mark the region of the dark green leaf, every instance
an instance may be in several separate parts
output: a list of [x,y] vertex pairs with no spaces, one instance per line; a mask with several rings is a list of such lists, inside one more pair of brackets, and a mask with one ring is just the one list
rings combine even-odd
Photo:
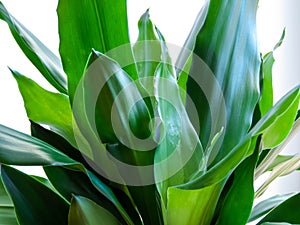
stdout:
[[[78,84],[84,72],[86,61],[90,53],[93,48],[100,52],[105,53],[110,50],[130,42],[129,39],[127,19],[127,14],[126,1],[122,0],[110,1],[112,0],[90,0],[74,2],[70,0],[59,0],[58,9],[57,8],[58,16],[60,43],[60,53],[62,60],[64,69],[68,77],[69,94],[72,102]],[[130,67],[128,71],[132,78],[136,79],[137,77],[136,71],[134,67]],[[130,48],[127,52],[129,59],[133,59]]]
[[290,194],[277,195],[262,201],[255,206],[252,211],[248,221],[249,222],[253,221],[261,217],[269,212],[283,202],[295,194]]
[[5,164],[16,165],[49,165],[54,164],[58,165],[73,164],[76,162],[74,161],[48,144],[40,140],[25,134],[19,132],[1,125],[0,126],[0,162]]
[[[194,52],[197,55],[209,66],[212,72],[204,73],[202,63],[194,55],[187,87],[187,92],[191,99],[192,103],[187,100],[187,107],[190,111],[189,105],[195,104],[198,112],[198,116],[200,123],[200,137],[205,150],[215,134],[224,126],[224,132],[225,136],[221,147],[213,152],[209,161],[215,164],[224,158],[242,139],[248,131],[251,125],[254,110],[259,97],[259,79],[260,59],[257,45],[256,28],[256,20],[257,0],[251,1],[244,0],[240,1],[229,1],[211,0],[209,6],[208,13],[204,24],[197,36]],[[203,77],[202,81],[208,89],[204,89],[198,85],[202,85],[192,80],[196,77]],[[215,114],[217,119],[224,118],[227,123],[219,123],[210,117]],[[221,111],[222,96],[225,101],[225,112]],[[218,91],[220,86],[222,93]]]
[[0,179],[0,216],[1,220],[0,221],[0,225],[18,225],[18,224],[14,209],[14,206],[5,189],[2,182],[2,179]]
[[7,166],[1,165],[1,176],[4,184],[14,204],[16,212],[18,219],[22,225],[40,225],[67,224],[68,212],[69,206],[66,201],[50,189],[41,183],[27,175],[17,170]]
[[59,58],[53,53],[42,43],[28,30],[9,13],[0,1],[0,19],[4,20],[8,25],[16,41],[24,53],[27,57],[35,66],[48,81],[54,87],[59,91],[66,94],[67,92],[65,75],[63,72],[61,63]]
[[117,218],[112,215],[110,211],[108,211],[87,198],[79,196],[74,196],[72,200],[69,215],[69,221],[68,225],[121,225]]
[[49,125],[53,130],[69,141],[72,145],[76,146],[74,138],[72,122],[72,113],[70,105],[68,96],[60,93],[56,93],[50,92],[44,89],[32,80],[22,75],[16,71],[11,70],[12,73],[17,81],[20,92],[23,98],[24,103],[28,118],[36,123],[40,123],[45,125]]
[[232,175],[233,177],[233,181],[224,199],[221,203],[222,204],[218,213],[217,218],[216,225],[226,225],[228,224],[243,225],[247,223],[249,216],[251,212],[254,198],[254,185],[253,187],[254,179],[254,173],[257,161],[260,144],[260,139],[257,139],[256,149],[253,154],[242,162],[236,169]]
[[125,222],[120,214],[117,209],[107,197],[103,196],[93,185],[87,175],[81,171],[77,171],[73,169],[69,169],[65,167],[55,166],[45,166],[44,169],[47,176],[53,185],[59,192],[62,196],[66,198],[70,203],[73,195],[78,195],[89,198],[107,210],[115,216],[119,220]]
[[299,212],[300,198],[300,193],[297,194],[291,197],[276,207],[260,221],[259,220],[258,225],[259,225],[265,222],[285,222],[295,224],[300,224],[300,216]]

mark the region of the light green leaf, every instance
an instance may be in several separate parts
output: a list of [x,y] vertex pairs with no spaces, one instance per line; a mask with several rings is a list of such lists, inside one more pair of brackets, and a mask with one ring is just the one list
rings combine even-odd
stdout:
[[56,93],[50,92],[44,89],[32,80],[22,75],[16,71],[11,70],[18,84],[19,89],[23,99],[28,118],[33,121],[37,123],[48,125],[57,133],[66,139],[70,143],[74,146],[76,145],[73,132],[72,115],[72,111],[70,105],[68,96],[60,93]]
[[176,188],[170,187],[168,190],[168,201],[165,213],[164,214],[165,224],[180,225],[203,225],[210,224],[212,218],[220,195],[223,187],[222,181],[221,183],[210,186],[197,190],[184,190]]
[[[215,165],[226,157],[238,143],[240,143],[251,127],[254,109],[259,98],[259,72],[261,63],[258,49],[256,31],[256,13],[258,0],[250,1],[245,0],[239,1],[230,1],[210,0],[207,16],[203,26],[197,36],[194,51],[203,61],[199,60],[194,55],[187,87],[187,94],[192,98],[187,100],[187,109],[189,114],[192,114],[189,106],[195,104],[198,112],[198,116],[200,124],[200,139],[204,149],[206,149],[215,134],[224,126],[224,139],[222,145],[214,151],[210,160],[209,164]],[[210,88],[204,89],[196,82],[194,77],[203,77],[202,81],[202,85]],[[225,118],[226,124],[218,124],[212,117],[213,114],[216,119]],[[202,70],[204,62],[212,70],[207,73]],[[222,97],[225,101],[225,113],[221,109]],[[222,93],[216,91],[220,88]]]
[[60,59],[53,53],[38,39],[8,12],[2,3],[0,1],[0,18],[6,22],[10,29],[12,34],[19,46],[27,57],[35,66],[48,81],[49,83],[59,91],[66,94],[67,90],[66,78],[61,65]]
[[296,209],[299,209],[300,199],[300,193],[299,193],[295,195],[286,200],[282,203],[276,207],[260,221],[256,224],[258,225],[262,224],[265,222],[284,222],[294,224],[300,224],[300,215],[298,210]]
[[248,221],[249,222],[253,221],[261,217],[269,212],[274,208],[289,198],[295,194],[288,193],[290,194],[277,195],[262,201],[255,206],[252,211]]
[[280,39],[271,52],[267,53],[263,58],[263,64],[262,66],[263,70],[263,74],[262,89],[261,98],[259,104],[260,111],[262,116],[266,114],[268,110],[272,108],[273,104],[273,92],[272,75],[272,71],[273,65],[275,61],[274,56],[274,52],[282,43],[285,36],[285,28]]
[[[73,97],[77,86],[84,72],[85,64],[88,57],[92,49],[105,53],[110,50],[130,42],[129,39],[127,19],[127,14],[126,1],[122,0],[110,1],[112,0],[93,0],[79,1],[75,3],[71,0],[59,0],[58,9],[57,8],[59,28],[60,45],[59,49],[62,60],[64,70],[68,77],[68,81],[69,93],[71,102],[73,101]],[[133,79],[137,79],[137,74],[134,66],[126,68],[128,69],[126,70]],[[131,49],[129,49],[126,56],[134,62]]]
[[84,197],[78,196],[74,196],[72,200],[69,215],[69,221],[68,225],[117,225],[121,225],[117,218],[113,216],[110,212],[98,205],[92,201]]
[[30,176],[23,173],[17,170],[7,166],[1,165],[1,176],[4,184],[14,204],[16,212],[18,219],[22,225],[41,225],[66,224],[67,222],[68,210],[69,206],[66,201],[50,189]]
[[14,209],[14,206],[5,189],[3,185],[2,179],[0,179],[0,219],[1,217],[0,225],[18,225],[18,224]]

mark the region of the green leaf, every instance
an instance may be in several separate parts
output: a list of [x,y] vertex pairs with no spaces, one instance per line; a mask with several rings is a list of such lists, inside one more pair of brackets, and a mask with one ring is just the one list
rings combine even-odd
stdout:
[[18,225],[18,224],[14,209],[14,206],[5,189],[3,185],[2,179],[0,179],[0,219],[1,217],[0,225]]
[[262,201],[256,205],[253,209],[249,218],[248,222],[254,221],[254,220],[258,219],[264,215],[268,213],[274,208],[295,194],[287,193],[289,194],[277,195]]
[[[229,154],[224,157],[220,162],[210,168],[206,173],[190,182],[186,184],[177,186],[180,188],[187,189],[197,189],[211,185],[219,182],[225,178],[232,173],[235,168],[247,157],[252,154],[255,148],[256,143],[256,139],[258,135],[262,134],[263,141],[264,135],[268,135],[272,133],[272,128],[275,128],[288,125],[287,130],[290,131],[296,115],[299,104],[300,98],[300,88],[298,85],[288,93],[279,101],[275,104],[269,112],[260,119],[254,127],[250,130],[248,134],[244,136],[243,140],[231,150]],[[288,132],[281,132],[278,129],[273,141],[270,139],[269,146],[276,146],[280,140],[282,140],[286,138]]]
[[44,169],[47,176],[53,185],[59,192],[59,193],[71,203],[72,195],[78,195],[89,198],[107,210],[111,213],[117,218],[125,223],[122,217],[115,206],[113,204],[107,197],[102,195],[93,185],[90,180],[90,179],[86,174],[81,171],[77,171],[73,169],[68,168],[59,166],[45,166]]
[[0,19],[6,22],[10,29],[12,34],[19,46],[27,57],[35,66],[48,81],[49,83],[59,91],[66,94],[67,92],[65,75],[62,69],[62,66],[59,58],[53,53],[38,39],[18,21],[9,13],[0,1]]
[[68,210],[69,206],[66,201],[50,189],[39,182],[33,178],[17,170],[7,166],[1,165],[1,176],[4,184],[14,204],[16,212],[18,219],[22,225],[41,225],[66,224],[67,220]]
[[221,203],[220,209],[217,214],[217,218],[216,225],[224,225],[228,224],[243,225],[247,223],[249,216],[251,212],[254,199],[254,185],[253,187],[254,179],[254,172],[258,156],[260,144],[259,138],[256,145],[256,149],[253,154],[242,162],[236,169],[232,175],[233,177],[233,181],[230,186],[229,190],[226,194],[225,198]]
[[[150,135],[149,125],[150,121],[150,115],[146,105],[135,83],[120,66],[119,64],[108,57],[100,53],[93,50],[88,60],[85,76],[82,82],[83,88],[85,108],[84,109],[85,113],[94,132],[98,132],[102,143],[112,143],[121,142],[130,145],[130,143],[135,143],[130,139],[135,137],[144,139]],[[81,106],[81,100],[76,97],[74,104],[73,111],[76,110],[76,106]],[[76,120],[80,125],[81,116]],[[87,129],[83,126],[79,126],[80,129]],[[136,146],[129,146],[134,149],[139,147]],[[96,127],[92,127],[95,123]]]
[[261,98],[259,104],[259,106],[262,116],[266,114],[268,110],[272,109],[273,103],[273,94],[272,75],[272,71],[273,65],[275,61],[274,56],[274,52],[282,43],[285,36],[285,28],[280,39],[271,52],[267,53],[263,58],[263,66],[262,64],[263,72],[263,77]]
[[[211,0],[209,6],[208,13],[204,24],[197,36],[194,51],[203,61],[199,60],[194,55],[187,87],[187,92],[191,99],[187,99],[187,105],[188,113],[193,115],[189,106],[195,104],[197,109],[201,132],[200,133],[200,138],[205,150],[215,134],[224,126],[224,140],[219,150],[217,147],[211,156],[209,163],[216,164],[229,154],[232,149],[238,144],[247,133],[252,123],[252,119],[254,110],[259,97],[259,82],[260,58],[257,45],[256,28],[256,12],[258,1],[249,1],[245,0],[239,1],[229,1]],[[211,115],[218,119],[223,118],[227,122],[224,124],[214,120]],[[204,62],[212,70],[206,73],[203,69]],[[225,112],[221,111],[222,98],[224,98],[225,104]],[[202,80],[200,85],[195,79]],[[210,88],[202,89],[201,85]],[[220,88],[223,92],[216,91]]]
[[69,215],[69,221],[68,225],[117,225],[121,225],[117,218],[113,216],[110,212],[103,208],[87,198],[79,196],[74,196],[72,200]]
[[258,225],[262,224],[265,222],[285,222],[293,224],[300,224],[300,215],[297,209],[299,208],[300,200],[300,193],[297,194],[291,197],[276,207],[260,221],[256,224]]
[[[139,80],[143,86],[152,96],[154,92],[153,87],[154,89],[154,77],[157,66],[160,61],[161,57],[161,52],[160,43],[156,35],[152,21],[150,19],[149,8],[141,17],[138,23],[139,34],[137,41],[133,46],[133,50],[138,72]],[[148,79],[142,79],[146,77]]]
[[44,89],[32,80],[22,75],[16,71],[11,70],[18,84],[19,89],[23,99],[28,118],[34,122],[50,126],[52,130],[53,130],[60,135],[70,142],[73,146],[77,146],[74,138],[72,122],[72,111],[70,105],[68,96],[60,93],[56,93],[50,92]]
[[275,158],[275,159],[269,166],[266,170],[267,171],[271,171],[276,167],[282,163],[286,162],[287,161],[288,161],[294,157],[296,156],[279,155]]
[[210,186],[197,190],[184,190],[176,188],[170,187],[168,190],[168,201],[165,213],[165,218],[166,224],[179,225],[203,225],[210,224],[212,218],[220,195],[223,187],[222,181],[221,183]]
[[76,162],[71,159],[50,145],[40,140],[25,134],[19,132],[1,125],[0,126],[0,163],[12,165],[49,165],[53,164],[58,165],[64,165],[73,164]]
[[[126,1],[122,0],[110,1],[112,0],[92,0],[80,1],[75,4],[70,0],[59,0],[58,9],[57,8],[59,28],[60,44],[59,50],[62,60],[64,70],[68,77],[68,83],[70,99],[72,102],[75,91],[84,71],[86,60],[93,48],[100,52],[105,53],[110,50],[130,42],[129,39],[127,19],[127,14]],[[135,79],[137,78],[135,67],[130,67],[127,72]],[[133,60],[131,49],[128,49],[126,57]]]
[[174,73],[173,69],[170,65],[170,58],[167,47],[160,32],[157,30],[161,41],[162,55],[162,61],[159,65],[155,73],[156,84],[155,89],[155,96],[157,96],[158,108],[158,113],[162,124],[160,130],[159,144],[155,152],[155,162],[154,169],[156,185],[163,201],[164,201],[164,205],[167,205],[167,191],[169,187],[176,185],[183,184],[193,179],[203,173],[206,169],[206,163],[201,143],[195,130],[189,119],[188,115],[182,102],[178,85]]
[[[261,224],[264,225],[292,225],[294,224],[282,222],[265,222]],[[297,225],[299,224],[295,224],[293,225]]]

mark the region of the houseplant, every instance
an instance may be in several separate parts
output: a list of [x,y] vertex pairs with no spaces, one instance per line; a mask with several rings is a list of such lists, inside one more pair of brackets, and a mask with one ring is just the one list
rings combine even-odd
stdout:
[[[140,18],[138,42],[131,46],[129,42],[125,1],[82,1],[75,4],[67,0],[59,0],[58,11],[61,61],[8,12],[1,3],[0,18],[7,23],[14,37],[25,54],[58,92],[48,92],[32,80],[12,69],[10,69],[18,84],[31,125],[32,137],[3,126],[0,130],[1,193],[3,220],[7,224],[198,224],[245,224],[250,220],[263,216],[258,224],[273,222],[299,223],[300,219],[294,207],[299,203],[299,194],[279,196],[263,203],[252,210],[254,197],[261,194],[270,181],[299,167],[299,156],[278,156],[280,149],[299,126],[297,114],[300,97],[298,85],[273,106],[272,97],[271,69],[273,62],[273,51],[261,58],[257,47],[255,30],[256,26],[255,18],[258,1],[239,1],[223,2],[215,0],[207,2],[201,11],[176,63],[172,63],[168,52],[179,47],[167,45],[160,31],[151,22],[148,11]],[[8,165],[43,165],[48,179],[24,174]],[[271,178],[255,193],[253,186],[254,178],[269,170],[273,171]],[[275,48],[282,42],[283,35]]]

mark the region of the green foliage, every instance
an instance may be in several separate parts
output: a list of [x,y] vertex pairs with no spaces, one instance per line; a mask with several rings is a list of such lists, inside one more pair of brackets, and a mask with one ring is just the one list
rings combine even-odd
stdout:
[[[14,70],[10,70],[17,82],[31,126],[31,136],[0,125],[0,163],[1,169],[0,192],[0,224],[11,225],[43,224],[72,225],[116,224],[143,225],[214,225],[229,224],[242,225],[260,218],[259,224],[300,224],[297,207],[300,203],[299,193],[270,198],[253,207],[254,199],[262,194],[273,180],[300,168],[300,156],[283,156],[278,154],[300,127],[299,117],[300,85],[296,86],[273,105],[272,67],[274,62],[273,51],[280,46],[284,38],[284,33],[272,51],[261,58],[257,45],[256,26],[256,14],[258,1],[226,1],[214,0],[206,1],[200,12],[175,64],[169,53],[170,48],[159,29],[152,23],[148,9],[141,17],[138,23],[139,34],[136,43],[130,45],[127,17],[126,1],[94,0],[79,1],[59,0],[57,11],[60,42],[58,58],[0,4],[0,19],[6,22],[20,48],[38,70],[59,93],[49,92],[30,79]],[[30,176],[15,169],[15,165],[29,166],[36,165],[43,166],[46,178]],[[267,170],[272,174],[258,190],[254,190],[254,181]]]

